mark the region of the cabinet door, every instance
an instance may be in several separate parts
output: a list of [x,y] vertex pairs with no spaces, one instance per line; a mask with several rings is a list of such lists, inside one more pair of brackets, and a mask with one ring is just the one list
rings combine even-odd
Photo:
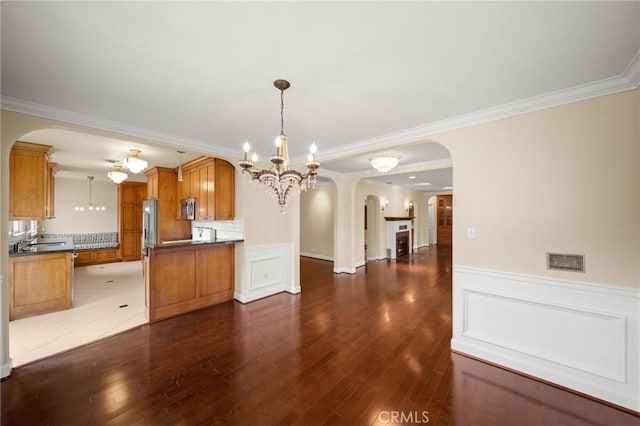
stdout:
[[46,171],[47,167],[46,162],[45,153],[32,150],[20,149],[12,148],[10,155],[10,181],[9,220],[43,220],[45,217],[46,196],[45,192],[46,184]]
[[46,211],[46,218],[55,218],[54,202],[55,196],[55,178],[54,176],[57,163],[49,162],[47,164],[46,189],[46,203],[45,207]]
[[9,307],[11,320],[22,318],[39,314],[71,308],[71,257],[70,252],[54,254],[42,254],[16,257],[10,259],[10,298]]
[[[202,220],[206,220],[213,219],[213,210],[209,210],[209,198],[213,199],[215,197],[209,191],[209,180],[208,169],[207,165],[203,165],[198,169],[199,175],[199,193],[197,201],[197,208],[198,210],[197,219]],[[213,186],[213,181],[210,185]]]
[[231,243],[225,245],[217,245],[199,249],[196,254],[198,297],[209,297],[219,295],[222,301],[233,293],[234,281],[234,247]]
[[147,175],[147,199],[159,199],[159,177],[157,173],[152,175]]
[[215,198],[215,220],[230,220],[234,219],[235,213],[235,168],[231,164],[224,160],[219,159],[215,159],[215,184],[214,188]]

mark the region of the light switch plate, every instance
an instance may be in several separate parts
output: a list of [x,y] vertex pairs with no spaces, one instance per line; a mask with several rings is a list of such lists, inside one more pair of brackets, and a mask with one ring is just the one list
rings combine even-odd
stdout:
[[467,230],[467,239],[475,239],[475,228],[471,227],[468,227]]

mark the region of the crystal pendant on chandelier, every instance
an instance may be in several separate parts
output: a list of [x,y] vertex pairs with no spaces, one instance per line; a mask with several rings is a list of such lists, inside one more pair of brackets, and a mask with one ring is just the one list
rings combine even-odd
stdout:
[[311,147],[304,173],[289,167],[288,144],[288,138],[284,131],[284,120],[283,116],[284,104],[284,91],[290,87],[290,83],[285,80],[275,80],[274,85],[280,92],[280,131],[275,141],[276,153],[269,158],[272,165],[269,169],[258,169],[254,165],[257,160],[255,153],[249,160],[250,145],[246,141],[244,145],[244,157],[239,163],[242,170],[250,175],[253,181],[264,188],[269,194],[273,196],[280,207],[281,212],[284,213],[285,208],[292,197],[296,196],[301,192],[315,185],[320,164],[316,159],[316,153],[317,149],[315,143]]

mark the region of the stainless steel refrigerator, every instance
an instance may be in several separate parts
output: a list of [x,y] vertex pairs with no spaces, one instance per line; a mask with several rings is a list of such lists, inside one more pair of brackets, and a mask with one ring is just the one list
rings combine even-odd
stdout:
[[142,251],[144,256],[148,255],[148,247],[154,247],[158,242],[158,199],[143,200],[143,216]]

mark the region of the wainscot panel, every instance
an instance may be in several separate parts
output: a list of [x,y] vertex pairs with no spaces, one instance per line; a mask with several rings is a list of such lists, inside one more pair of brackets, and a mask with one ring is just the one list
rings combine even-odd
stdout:
[[237,290],[233,297],[237,300],[244,303],[285,291],[294,294],[301,292],[299,284],[293,282],[294,271],[293,266],[293,245],[289,243],[280,243],[246,247],[245,252],[245,285]]
[[640,411],[639,317],[640,291],[605,285],[599,285],[456,266],[454,271],[453,328],[452,349],[522,372],[636,411]]

